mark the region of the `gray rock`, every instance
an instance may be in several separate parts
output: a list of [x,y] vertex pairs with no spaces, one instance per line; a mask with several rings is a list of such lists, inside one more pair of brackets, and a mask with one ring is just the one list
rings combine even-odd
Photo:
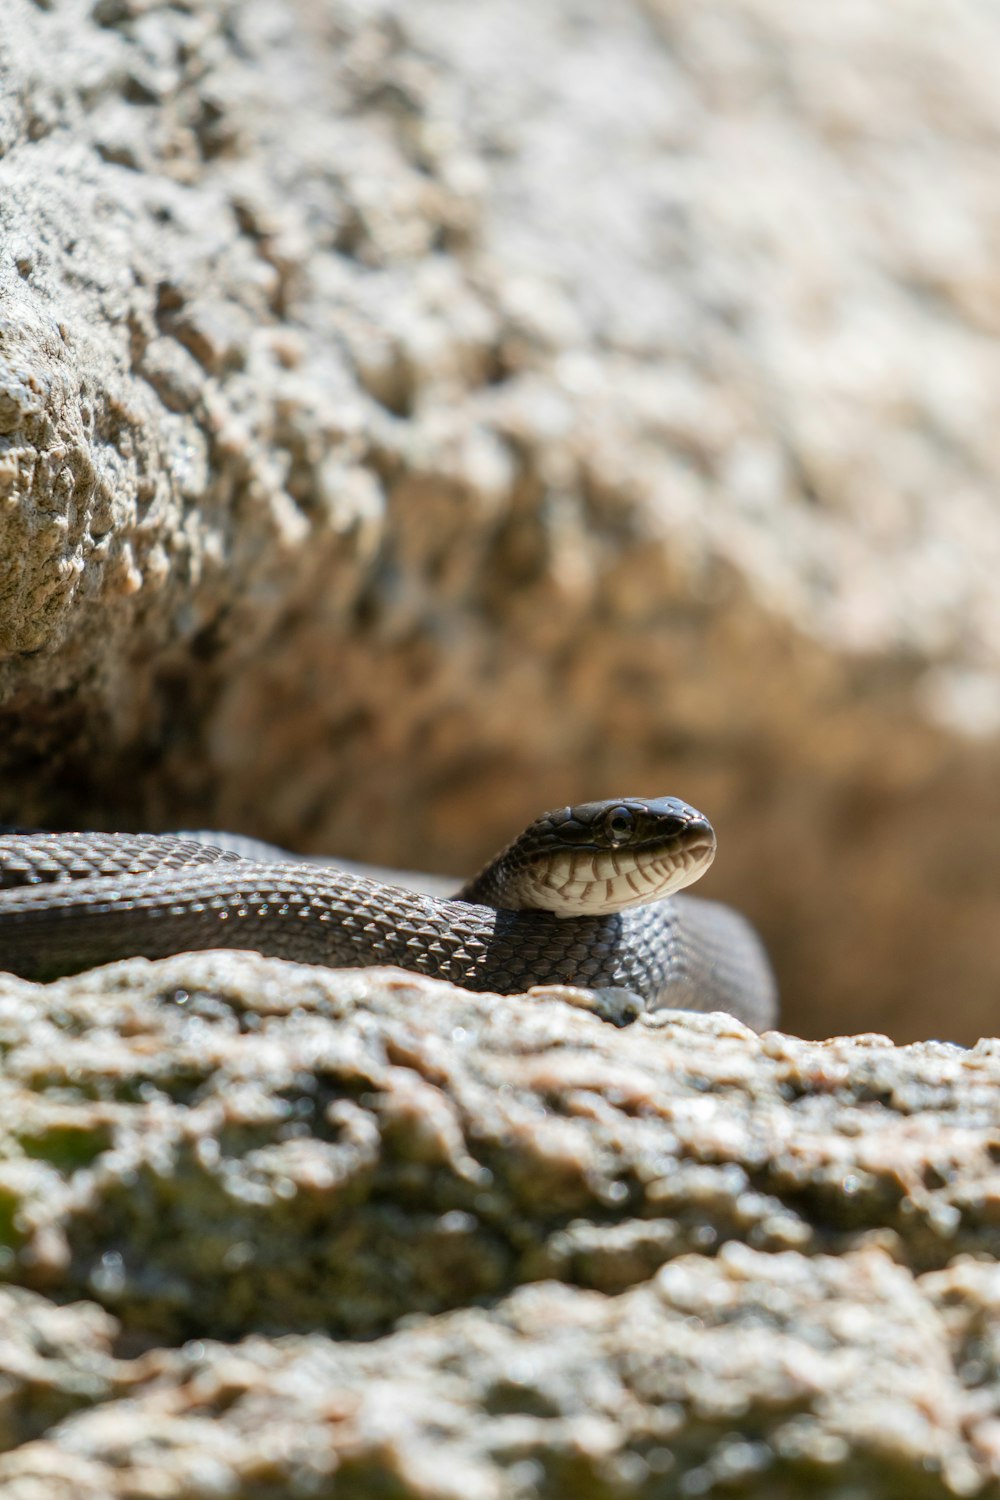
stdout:
[[[106,1398],[65,1417],[51,1434],[0,1457],[0,1481],[11,1500],[124,1495],[363,1496],[383,1492],[441,1500],[571,1496],[672,1497],[731,1491],[747,1496],[932,1497],[997,1494],[996,1418],[963,1357],[965,1340],[978,1318],[997,1316],[996,1269],[976,1262],[918,1281],[875,1248],[843,1257],[772,1256],[733,1245],[715,1260],[684,1256],[641,1287],[614,1299],[550,1282],[522,1289],[494,1306],[421,1322],[374,1344],[337,1344],[319,1335],[268,1342],[254,1336],[231,1348],[200,1341],[131,1361],[110,1361],[94,1337],[93,1370],[105,1368]],[[62,1361],[34,1356],[32,1378],[58,1383]],[[81,1305],[64,1311],[63,1320],[90,1318],[94,1310]],[[16,1343],[30,1343],[30,1320]]]
[[6,1205],[0,1325],[0,1485],[11,1500],[78,1496],[359,1495],[526,1497],[686,1497],[726,1486],[749,1496],[998,1496],[1000,1483],[996,1155],[1000,1048],[895,1047],[876,1035],[818,1044],[751,1032],[729,1018],[666,1012],[620,1030],[552,997],[484,998],[390,970],[342,974],[228,953],[148,963],[136,961],[45,988],[9,980],[0,987],[0,1200]]
[[150,964],[140,959],[46,988],[9,980],[0,988],[5,1055],[3,1089],[15,1147],[0,1164],[16,1230],[6,1272],[29,1285],[58,1286],[61,1297],[97,1296],[113,1312],[172,1341],[199,1333],[233,1337],[253,1327],[373,1335],[415,1310],[436,1311],[551,1276],[615,1292],[685,1250],[712,1252],[731,1239],[769,1250],[839,1251],[874,1232],[917,1272],[942,1267],[956,1254],[993,1253],[1000,1245],[990,1211],[1000,1046],[988,1042],[971,1051],[931,1044],[898,1050],[880,1036],[814,1045],[769,1032],[761,1039],[730,1017],[665,1012],[621,1030],[546,995],[509,1005],[390,970],[385,980],[223,953]]

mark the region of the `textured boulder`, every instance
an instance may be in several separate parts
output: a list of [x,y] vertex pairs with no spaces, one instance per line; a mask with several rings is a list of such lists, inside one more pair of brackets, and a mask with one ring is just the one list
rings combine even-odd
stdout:
[[269,1341],[254,1336],[234,1348],[201,1341],[129,1361],[112,1358],[114,1323],[88,1303],[55,1310],[29,1293],[0,1294],[0,1313],[16,1319],[17,1332],[0,1353],[10,1411],[28,1393],[57,1424],[51,1431],[17,1413],[26,1443],[0,1456],[0,1481],[11,1500],[107,1500],[111,1496],[364,1497],[383,1492],[426,1500],[565,1500],[568,1496],[653,1500],[719,1491],[786,1500],[817,1494],[929,1500],[1000,1494],[994,1360],[989,1395],[966,1375],[983,1321],[995,1321],[1000,1303],[997,1269],[972,1262],[916,1281],[877,1249],[837,1259],[765,1255],[740,1247],[716,1258],[684,1257],[644,1286],[614,1299],[552,1283],[520,1290],[490,1309],[449,1314],[372,1343],[338,1345],[318,1335]]
[[620,1031],[554,997],[481,997],[389,970],[358,975],[221,954],[124,965],[46,988],[9,980],[0,985],[0,1192],[4,1288],[0,1292],[0,1486],[7,1497],[279,1495],[457,1497],[682,1497],[726,1483],[747,1496],[932,1496],[1000,1496],[1000,1202],[997,1172],[1000,1047],[894,1046],[878,1035],[813,1044],[718,1019],[666,1012]]
[[[46,988],[12,980],[3,983],[4,1109],[17,1148],[0,1167],[15,1227],[10,1272],[74,1298],[100,1292],[111,1311],[173,1340],[200,1333],[230,1336],[253,1327],[380,1333],[408,1312],[449,1307],[550,1275],[615,1292],[684,1250],[712,1250],[733,1238],[766,1250],[841,1251],[876,1230],[917,1271],[998,1248],[995,1196],[1000,1044],[984,1043],[971,1052],[934,1043],[899,1051],[877,1035],[814,1047],[771,1032],[762,1039],[731,1018],[664,1012],[619,1030],[550,998],[506,1003],[392,971],[380,985],[365,972],[339,972],[221,953],[150,964],[140,959]],[[609,1216],[619,1222],[605,1243],[600,1224]]]
[[210,820],[315,848],[445,869],[468,868],[540,808],[587,795],[674,790],[705,807],[718,824],[722,853],[712,887],[760,920],[780,966],[789,1026],[811,1034],[866,1028],[970,1040],[993,1027],[1000,966],[997,726],[1000,721],[996,395],[1000,378],[995,189],[997,15],[954,3],[920,13],[870,3],[832,10],[777,1],[536,7],[500,0],[456,11],[441,0],[36,3],[6,0],[0,43],[0,818],[77,826],[174,826]]

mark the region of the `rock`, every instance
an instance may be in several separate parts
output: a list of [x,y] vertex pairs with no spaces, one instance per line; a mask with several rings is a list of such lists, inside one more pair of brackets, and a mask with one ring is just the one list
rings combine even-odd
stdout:
[[44,988],[9,980],[0,987],[0,1170],[7,1286],[0,1294],[0,1488],[14,1500],[146,1495],[371,1494],[434,1497],[682,1496],[734,1485],[744,1495],[926,1496],[1000,1495],[996,1140],[1000,1047],[895,1046],[876,1035],[817,1044],[750,1032],[729,1018],[665,1012],[620,1030],[561,1002],[476,996],[392,970],[340,973],[224,953],[118,966]]
[[[1000,1045],[986,1042],[972,1052],[931,1043],[897,1050],[882,1036],[811,1045],[774,1033],[758,1036],[730,1017],[664,1011],[621,1030],[553,998],[504,1003],[396,971],[334,971],[223,952],[151,963],[139,959],[48,987],[7,980],[2,990],[7,1109],[17,1149],[0,1167],[16,1227],[8,1274],[74,1299],[97,1294],[112,1313],[173,1342],[191,1336],[234,1337],[254,1326],[372,1336],[415,1310],[434,1311],[506,1292],[523,1280],[556,1277],[614,1292],[685,1250],[711,1251],[733,1238],[770,1251],[832,1252],[876,1231],[916,1271],[942,1267],[956,1254],[992,1253],[999,1246],[991,1212]],[[610,1216],[617,1222],[607,1246],[597,1228]]]
[[1000,315],[994,228],[997,19],[983,7],[909,15],[872,4],[829,13],[773,0],[741,0],[722,15],[698,5],[483,4],[459,26],[440,0],[333,5],[99,0],[85,8],[6,0],[0,62],[0,818],[72,826],[230,825],[300,846],[440,869],[470,869],[543,807],[618,791],[680,792],[713,815],[722,851],[711,889],[758,919],[778,962],[790,1028],[814,1034],[870,1028],[967,1040],[993,1029],[1000,960],[995,739],[1000,720],[996,401]]
[[102,1399],[94,1381],[91,1404],[66,1417],[52,1433],[0,1457],[0,1480],[11,1499],[224,1493],[243,1500],[267,1490],[289,1496],[392,1493],[440,1500],[583,1494],[647,1497],[707,1493],[716,1485],[750,1496],[860,1493],[867,1498],[997,1494],[996,1420],[961,1373],[963,1326],[997,1313],[997,1269],[976,1262],[918,1281],[875,1248],[837,1258],[765,1254],[731,1245],[714,1260],[684,1256],[643,1286],[614,1299],[552,1282],[520,1289],[491,1309],[473,1309],[423,1321],[376,1343],[337,1344],[319,1334],[268,1341],[254,1336],[233,1347],[198,1341],[131,1361],[110,1362],[94,1339],[93,1369],[110,1366]]

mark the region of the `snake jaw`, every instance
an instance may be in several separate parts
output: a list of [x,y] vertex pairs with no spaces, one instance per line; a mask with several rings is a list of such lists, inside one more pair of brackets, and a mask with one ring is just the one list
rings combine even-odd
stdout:
[[698,817],[665,849],[579,849],[551,858],[536,867],[521,872],[520,884],[523,909],[544,910],[563,917],[602,916],[660,900],[696,882],[706,871],[714,859],[717,841],[709,823]]

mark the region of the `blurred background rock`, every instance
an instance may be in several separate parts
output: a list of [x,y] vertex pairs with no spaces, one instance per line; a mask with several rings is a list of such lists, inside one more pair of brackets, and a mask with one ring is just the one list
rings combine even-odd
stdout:
[[143,0],[5,0],[0,53],[0,817],[63,827],[231,826],[306,848],[445,870],[467,871],[541,808],[589,796],[677,792],[714,818],[721,854],[703,889],[749,911],[773,950],[789,1028],[810,1036],[858,1030],[969,1040],[995,1029],[1000,988],[1000,273],[1000,11],[972,0],[804,7],[785,0],[528,4],[521,0],[223,0],[165,7]]

